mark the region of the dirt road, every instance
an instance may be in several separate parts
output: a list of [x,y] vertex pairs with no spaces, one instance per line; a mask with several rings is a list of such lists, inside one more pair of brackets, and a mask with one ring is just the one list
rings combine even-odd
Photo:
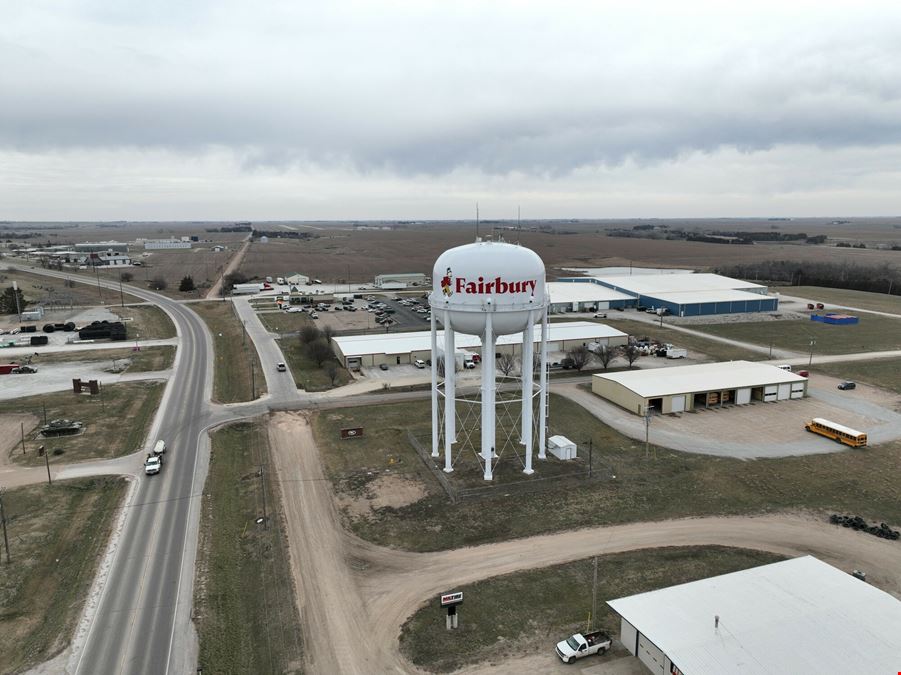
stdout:
[[225,276],[235,271],[240,264],[251,242],[251,236],[248,236],[244,241],[241,248],[232,258],[227,265],[222,274],[209,290],[204,298],[208,300],[219,299],[220,290]]
[[[308,419],[301,413],[280,413],[273,416],[270,437],[283,494],[298,602],[304,627],[309,673],[359,673],[418,672],[398,652],[398,636],[401,625],[421,604],[450,588],[499,575],[609,553],[663,546],[720,545],[760,549],[792,556],[811,554],[842,569],[863,568],[873,584],[901,598],[901,548],[898,544],[830,525],[819,518],[803,515],[773,515],[745,518],[701,518],[586,529],[436,553],[410,553],[378,547],[351,536],[342,530],[329,483],[324,476]],[[547,672],[557,667],[552,658],[532,655],[493,666],[466,668],[466,672]],[[335,649],[335,645],[357,645],[354,649]]]

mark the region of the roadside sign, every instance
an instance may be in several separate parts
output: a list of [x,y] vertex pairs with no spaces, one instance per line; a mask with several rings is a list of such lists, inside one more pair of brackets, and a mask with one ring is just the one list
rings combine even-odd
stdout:
[[362,428],[345,428],[340,430],[341,438],[344,439],[362,437],[364,429]]
[[463,592],[453,592],[451,593],[445,594],[440,597],[440,604],[442,607],[449,606],[454,606],[463,603]]

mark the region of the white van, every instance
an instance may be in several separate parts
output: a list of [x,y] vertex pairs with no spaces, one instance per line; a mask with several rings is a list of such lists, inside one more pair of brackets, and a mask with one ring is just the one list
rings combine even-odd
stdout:
[[781,365],[775,366],[780,369],[784,370],[788,372],[792,372],[792,366],[789,364],[783,364]]
[[424,369],[426,366],[426,362],[421,359],[416,359],[414,362],[414,366],[419,369]]
[[153,455],[163,455],[166,451],[166,443],[162,440],[158,440],[155,445],[153,449]]

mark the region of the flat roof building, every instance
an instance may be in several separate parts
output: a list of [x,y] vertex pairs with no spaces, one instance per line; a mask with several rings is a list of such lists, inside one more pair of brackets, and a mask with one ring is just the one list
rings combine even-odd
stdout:
[[598,284],[592,284],[561,282],[546,282],[546,291],[550,298],[549,310],[551,314],[572,312],[603,311],[619,307],[623,308],[634,306],[637,301],[633,296]]
[[769,402],[803,398],[807,392],[808,379],[773,365],[743,361],[714,363],[594,375],[592,379],[592,392],[638,415],[645,415],[650,408],[659,413],[678,413],[732,404],[743,405],[754,401]]
[[709,273],[688,274],[651,274],[611,276],[575,277],[560,279],[565,283],[588,283],[597,284],[633,296],[639,306],[667,309],[670,314],[677,316],[693,316],[717,314],[774,311],[778,308],[778,298],[767,294],[767,286]]
[[421,273],[399,273],[397,274],[381,274],[375,277],[375,281],[374,285],[379,288],[384,288],[387,290],[398,290],[410,286],[420,286],[425,285],[431,280],[428,275]]
[[[336,356],[348,368],[386,364],[408,364],[418,359],[431,359],[431,339],[429,330],[399,333],[356,335],[332,337],[332,341]],[[605,325],[586,321],[551,323],[548,330],[548,352],[562,352],[584,344],[598,343],[602,345],[615,346],[627,344],[628,334]],[[497,337],[497,349],[499,353],[521,354],[522,332]],[[481,353],[480,337],[456,333],[455,340],[456,348]],[[540,326],[535,326],[535,343],[540,339]],[[438,344],[443,344],[443,331],[438,331]]]
[[869,674],[898,672],[901,653],[901,600],[813,557],[802,557],[609,601],[608,606],[620,617],[622,644],[656,675],[759,675],[817,673]]

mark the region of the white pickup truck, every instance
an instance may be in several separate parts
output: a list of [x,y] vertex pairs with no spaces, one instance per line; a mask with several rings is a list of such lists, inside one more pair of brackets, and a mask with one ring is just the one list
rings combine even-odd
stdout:
[[556,644],[555,651],[564,663],[570,663],[577,659],[594,654],[603,654],[611,647],[612,641],[609,635],[604,631],[596,631],[583,634],[579,632]]

